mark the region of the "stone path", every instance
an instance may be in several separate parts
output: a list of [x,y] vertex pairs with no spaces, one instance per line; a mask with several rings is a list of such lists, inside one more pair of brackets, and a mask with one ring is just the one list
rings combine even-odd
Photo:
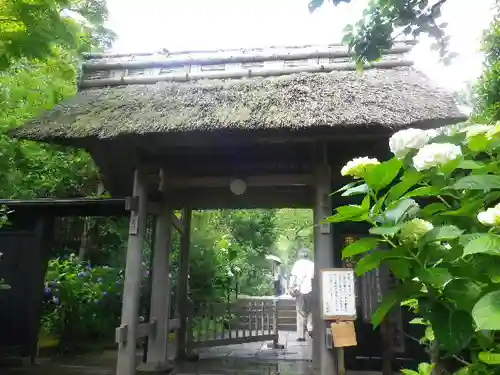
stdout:
[[200,359],[225,358],[225,357],[240,358],[255,358],[263,360],[272,359],[299,361],[312,361],[312,347],[308,341],[304,342],[298,342],[296,332],[284,331],[279,331],[279,343],[283,345],[285,349],[280,349],[268,348],[268,342],[262,342],[248,343],[209,348],[203,348],[198,351]]

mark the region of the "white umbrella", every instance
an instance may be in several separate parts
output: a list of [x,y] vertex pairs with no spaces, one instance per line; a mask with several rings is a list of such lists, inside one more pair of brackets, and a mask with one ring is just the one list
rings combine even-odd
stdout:
[[274,261],[278,263],[282,263],[281,259],[279,257],[272,255],[266,255],[266,259],[269,260],[270,260]]

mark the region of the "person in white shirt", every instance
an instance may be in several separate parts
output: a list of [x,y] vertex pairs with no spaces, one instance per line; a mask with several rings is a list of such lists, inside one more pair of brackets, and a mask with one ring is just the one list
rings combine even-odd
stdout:
[[296,298],[297,322],[297,341],[305,341],[305,332],[307,331],[311,337],[313,328],[312,321],[312,281],[314,277],[314,263],[309,258],[309,250],[304,248],[299,251],[299,258],[292,267],[290,281],[291,295]]

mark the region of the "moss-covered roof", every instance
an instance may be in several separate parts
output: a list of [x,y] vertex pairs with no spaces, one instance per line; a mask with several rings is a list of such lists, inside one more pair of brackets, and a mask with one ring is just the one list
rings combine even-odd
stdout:
[[54,108],[15,131],[14,136],[36,140],[92,138],[108,139],[125,134],[145,134],[236,129],[248,131],[270,129],[303,129],[315,127],[332,127],[381,126],[395,129],[414,125],[423,126],[427,123],[452,123],[463,119],[452,96],[432,83],[424,74],[410,67],[398,67],[391,69],[370,69],[362,72],[341,70],[328,73],[303,73],[278,76],[234,79],[203,79],[185,82],[159,82],[151,84],[134,84],[81,90],[74,98]]

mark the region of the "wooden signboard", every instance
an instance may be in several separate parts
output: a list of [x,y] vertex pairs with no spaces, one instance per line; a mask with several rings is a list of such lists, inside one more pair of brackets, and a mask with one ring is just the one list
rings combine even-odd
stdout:
[[325,320],[335,321],[356,320],[356,304],[355,281],[354,270],[345,268],[333,268],[331,269],[324,269],[320,270],[320,292],[322,319]]
[[357,346],[357,342],[355,328],[353,321],[340,321],[338,322],[334,322],[330,324],[332,332],[333,346],[336,348],[344,347]]

